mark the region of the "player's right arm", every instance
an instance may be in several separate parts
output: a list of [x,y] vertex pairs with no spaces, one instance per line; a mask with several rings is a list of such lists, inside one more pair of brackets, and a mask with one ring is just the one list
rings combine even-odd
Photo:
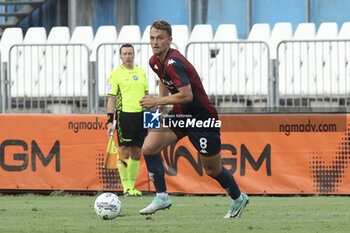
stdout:
[[107,132],[109,136],[115,129],[113,123],[114,119],[115,119],[114,115],[116,112],[117,91],[117,90],[119,83],[119,78],[118,80],[119,74],[120,69],[115,69],[117,70],[112,71],[110,75],[108,80],[107,91],[108,98],[107,103],[107,111],[108,123]]
[[[107,114],[110,116],[114,116],[116,103],[116,96],[110,96],[112,95],[108,96],[107,107]],[[111,123],[109,120],[107,131],[108,135],[112,134],[111,133],[112,131],[113,133],[115,129],[114,128],[113,123],[112,123],[114,119],[113,118]]]
[[[161,82],[159,82],[159,97],[167,96],[169,95],[169,91],[165,85]],[[165,105],[159,105],[158,108],[160,112],[163,112],[164,106]]]

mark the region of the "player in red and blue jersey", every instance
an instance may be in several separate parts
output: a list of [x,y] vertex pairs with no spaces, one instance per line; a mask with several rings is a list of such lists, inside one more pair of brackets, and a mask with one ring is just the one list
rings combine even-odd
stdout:
[[[227,191],[232,200],[229,210],[224,218],[236,218],[240,217],[249,200],[248,196],[241,192],[235,180],[232,175],[226,168],[222,166],[221,159],[220,123],[216,109],[210,101],[204,89],[199,76],[195,69],[190,62],[176,50],[170,48],[172,38],[171,25],[167,22],[162,20],[158,20],[152,23],[150,31],[150,41],[154,55],[150,59],[150,66],[160,79],[159,97],[154,97],[150,95],[145,95],[140,101],[141,106],[147,108],[157,107],[162,113],[164,105],[173,104],[173,108],[168,114],[165,119],[170,127],[163,126],[159,129],[153,129],[145,140],[142,149],[149,174],[155,186],[157,194],[152,203],[145,208],[139,211],[140,214],[152,214],[158,210],[170,208],[172,202],[167,192],[165,180],[163,163],[160,152],[169,145],[179,140],[183,137],[188,136],[191,142],[201,155],[202,163],[207,175],[218,181],[223,188]],[[172,127],[171,122],[182,120],[186,123],[184,125],[177,124]],[[209,123],[203,128],[203,122]]]

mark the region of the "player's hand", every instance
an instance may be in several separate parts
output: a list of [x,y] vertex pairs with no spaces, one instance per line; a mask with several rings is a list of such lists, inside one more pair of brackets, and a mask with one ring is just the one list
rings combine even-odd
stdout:
[[153,107],[157,105],[157,98],[154,97],[150,95],[145,95],[140,101],[140,103],[141,107],[146,108],[148,109]]
[[108,125],[107,132],[109,137],[112,133],[114,133],[114,129],[115,131],[113,124],[112,123],[108,123]]

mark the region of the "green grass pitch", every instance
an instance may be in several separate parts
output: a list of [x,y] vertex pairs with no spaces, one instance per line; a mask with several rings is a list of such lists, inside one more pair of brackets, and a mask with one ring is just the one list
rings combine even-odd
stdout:
[[153,233],[176,232],[202,233],[239,232],[277,232],[303,233],[318,232],[349,232],[350,226],[350,198],[346,196],[271,197],[267,196],[251,196],[249,204],[240,219],[223,219],[230,202],[229,197],[217,196],[171,196],[174,205],[169,210],[159,211],[153,215],[143,216],[137,214],[138,210],[149,204],[154,199],[152,195],[140,197],[121,197],[123,208],[120,216],[113,220],[102,220],[94,213],[93,206],[94,201],[97,196],[72,195],[54,196],[32,195],[0,195],[0,233],[44,233],[103,232],[149,232]]

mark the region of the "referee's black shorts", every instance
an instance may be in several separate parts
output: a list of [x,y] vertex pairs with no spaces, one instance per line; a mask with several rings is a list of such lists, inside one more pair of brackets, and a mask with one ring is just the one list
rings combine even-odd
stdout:
[[143,129],[143,112],[133,113],[119,111],[118,113],[117,111],[117,122],[116,129],[118,136],[119,146],[133,146],[142,147],[144,140],[147,135],[147,129]]

